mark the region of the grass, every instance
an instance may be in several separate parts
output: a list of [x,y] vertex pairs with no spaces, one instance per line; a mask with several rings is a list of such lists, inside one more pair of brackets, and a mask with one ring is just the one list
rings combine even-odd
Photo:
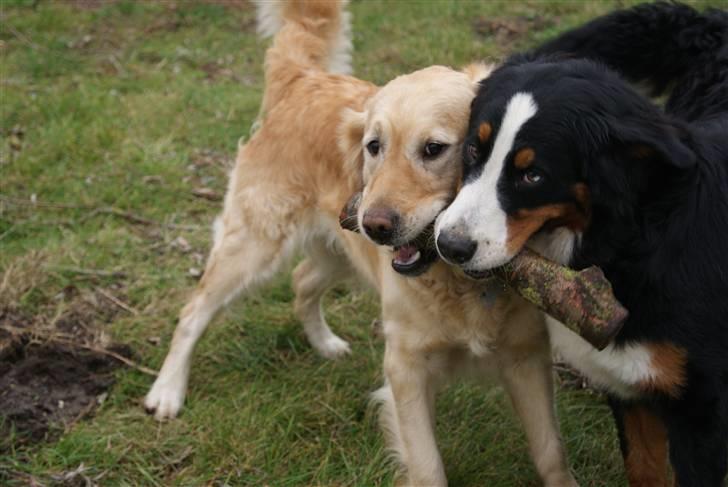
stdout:
[[[0,0],[0,267],[6,279],[13,270],[14,306],[30,316],[62,305],[64,289],[110,286],[136,314],[121,310],[110,323],[100,324],[115,340],[132,345],[138,362],[156,369],[164,357],[177,314],[194,282],[189,269],[201,268],[209,243],[209,226],[221,203],[194,196],[194,189],[207,188],[222,194],[238,139],[247,134],[261,99],[264,43],[255,37],[253,8],[221,1],[178,2]],[[233,305],[215,321],[197,349],[186,406],[180,419],[160,425],[143,412],[139,404],[152,378],[131,368],[118,372],[116,385],[93,418],[78,422],[56,440],[15,448],[0,457],[0,483],[62,483],[77,471],[103,485],[391,485],[394,478],[367,396],[381,381],[382,343],[372,335],[369,324],[378,313],[376,298],[364,291],[342,287],[328,293],[326,311],[332,327],[352,343],[353,356],[332,363],[312,353],[292,312],[292,293],[287,274],[258,295]],[[479,58],[495,60],[628,2],[534,2],[419,2],[353,1],[355,70],[359,77],[382,83],[398,74],[434,63],[458,66]],[[538,483],[521,430],[502,391],[457,384],[438,403],[438,437],[451,485],[533,486]],[[600,396],[587,390],[559,389],[558,408],[569,459],[581,485],[617,486],[625,483],[609,410]],[[124,272],[124,278],[77,274],[78,268]],[[141,225],[131,214],[157,223]]]

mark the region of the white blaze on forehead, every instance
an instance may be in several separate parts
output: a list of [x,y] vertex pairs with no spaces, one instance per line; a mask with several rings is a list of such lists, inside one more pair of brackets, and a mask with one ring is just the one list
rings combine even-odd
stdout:
[[537,111],[537,106],[531,94],[525,93],[517,93],[512,97],[507,106],[501,125],[500,129],[495,141],[493,149],[482,174],[479,179],[495,185],[502,171],[505,159],[512,149],[517,134],[525,123],[535,115]]
[[507,241],[507,217],[498,200],[497,185],[504,168],[506,158],[513,148],[516,137],[523,125],[537,113],[537,104],[530,93],[516,93],[508,103],[491,154],[480,175],[475,180],[467,182],[452,204],[438,221],[437,235],[443,230],[456,226],[471,239],[478,242],[478,248],[468,267],[476,268],[501,264],[508,260],[506,245]]

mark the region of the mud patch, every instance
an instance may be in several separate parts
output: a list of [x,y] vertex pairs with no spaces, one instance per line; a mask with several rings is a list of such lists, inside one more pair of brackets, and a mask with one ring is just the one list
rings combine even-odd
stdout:
[[[131,349],[126,346],[113,344],[103,328],[120,314],[135,311],[124,304],[124,288],[116,278],[86,280],[74,279],[79,284],[67,282],[60,290],[44,268],[45,256],[33,253],[16,260],[6,268],[0,284],[0,453],[40,441],[53,439],[81,419],[91,414],[105,398],[108,389],[114,382],[114,370],[125,362],[130,363]],[[25,303],[31,300],[33,313]]]
[[[91,414],[96,407],[101,404],[114,381],[113,372],[121,363],[107,354],[83,349],[75,345],[50,342],[42,344],[28,342],[26,337],[0,352],[0,418],[0,452],[26,444],[52,439],[78,421]],[[132,353],[128,347],[116,346],[109,349],[123,356],[128,356]]]

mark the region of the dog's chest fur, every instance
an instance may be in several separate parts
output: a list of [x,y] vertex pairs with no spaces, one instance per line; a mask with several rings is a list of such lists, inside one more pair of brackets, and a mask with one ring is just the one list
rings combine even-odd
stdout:
[[388,337],[404,347],[435,352],[446,351],[467,352],[473,359],[485,359],[505,348],[532,344],[548,346],[548,340],[540,313],[508,290],[483,283],[478,284],[439,261],[425,274],[417,278],[407,278],[391,273],[383,276],[383,312],[385,331]]

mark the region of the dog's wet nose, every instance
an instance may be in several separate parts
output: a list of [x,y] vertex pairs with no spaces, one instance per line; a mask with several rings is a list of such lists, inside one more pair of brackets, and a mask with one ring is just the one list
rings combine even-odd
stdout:
[[459,264],[463,264],[470,260],[476,252],[477,246],[477,242],[465,236],[455,233],[445,232],[441,232],[437,240],[437,248],[441,256],[446,260],[452,263]]
[[393,210],[386,208],[373,208],[366,211],[363,216],[362,223],[364,231],[371,239],[380,244],[390,244],[394,235],[399,218],[398,214]]

